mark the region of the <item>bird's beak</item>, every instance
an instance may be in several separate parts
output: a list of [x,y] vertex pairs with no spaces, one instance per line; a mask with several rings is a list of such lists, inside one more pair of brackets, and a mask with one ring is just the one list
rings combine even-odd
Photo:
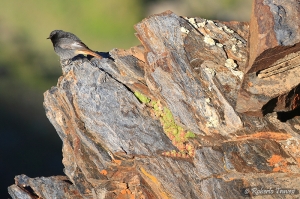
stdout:
[[50,37],[49,37],[45,39],[50,39]]

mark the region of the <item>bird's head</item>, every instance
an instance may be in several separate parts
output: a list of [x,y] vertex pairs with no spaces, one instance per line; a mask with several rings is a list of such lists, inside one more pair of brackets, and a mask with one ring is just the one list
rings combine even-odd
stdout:
[[64,34],[64,31],[60,30],[53,30],[50,34],[50,36],[46,39],[51,39],[52,41],[56,39],[57,38],[59,38],[57,37]]

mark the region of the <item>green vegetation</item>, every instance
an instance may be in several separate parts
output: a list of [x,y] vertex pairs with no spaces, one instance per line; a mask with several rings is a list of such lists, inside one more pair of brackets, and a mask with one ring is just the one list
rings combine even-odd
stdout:
[[138,98],[140,102],[145,103],[145,104],[150,102],[150,99],[148,98],[144,95],[137,91],[133,93],[135,94],[134,95]]
[[176,157],[186,158],[193,157],[194,155],[194,147],[189,141],[190,138],[194,138],[195,136],[194,132],[184,130],[181,126],[177,125],[175,121],[172,113],[167,107],[163,107],[160,102],[161,101],[157,101],[151,100],[146,96],[137,91],[133,93],[139,100],[139,101],[145,104],[149,107],[153,109],[152,110],[155,115],[160,121],[163,127],[165,133],[169,138],[172,142],[173,145],[177,147],[179,151],[164,152],[163,155],[167,156]]

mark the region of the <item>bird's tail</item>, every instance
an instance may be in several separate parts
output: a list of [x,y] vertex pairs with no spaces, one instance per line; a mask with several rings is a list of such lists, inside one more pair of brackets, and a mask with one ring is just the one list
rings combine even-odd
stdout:
[[83,54],[90,55],[96,57],[100,59],[104,58],[103,57],[91,50],[81,50],[77,51],[78,53],[79,54]]

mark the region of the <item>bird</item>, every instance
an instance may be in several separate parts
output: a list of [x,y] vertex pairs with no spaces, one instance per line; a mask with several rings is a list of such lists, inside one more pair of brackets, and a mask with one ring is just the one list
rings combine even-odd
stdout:
[[88,48],[88,46],[83,43],[77,36],[72,33],[63,31],[64,30],[53,30],[50,34],[50,36],[46,39],[50,39],[53,45],[54,49],[54,50],[61,60],[69,60],[76,56],[80,54],[90,55],[96,57],[100,59],[103,57],[96,53],[92,50]]

